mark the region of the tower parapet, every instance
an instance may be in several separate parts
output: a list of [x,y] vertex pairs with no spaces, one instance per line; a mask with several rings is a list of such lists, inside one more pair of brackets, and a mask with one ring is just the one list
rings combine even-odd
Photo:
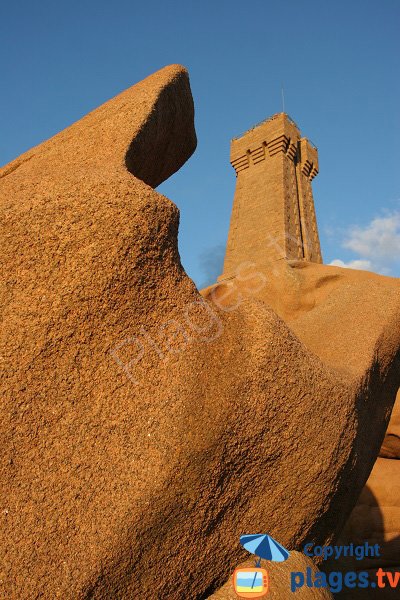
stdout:
[[261,267],[267,267],[273,260],[302,260],[321,263],[322,259],[312,192],[311,182],[318,172],[318,153],[316,147],[307,139],[303,138],[295,122],[285,113],[278,113],[231,142],[231,163],[236,172],[237,180],[224,266],[224,274],[219,279],[232,276],[241,263],[250,261]]

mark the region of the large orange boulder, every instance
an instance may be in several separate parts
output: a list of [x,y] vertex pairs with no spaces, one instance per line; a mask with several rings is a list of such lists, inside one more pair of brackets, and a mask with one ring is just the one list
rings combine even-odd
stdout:
[[239,534],[266,530],[291,549],[306,541],[329,542],[349,514],[369,474],[381,444],[399,381],[400,314],[398,281],[371,275],[342,274],[338,269],[320,266],[319,270],[289,266],[276,285],[292,306],[265,286],[264,292],[250,280],[241,283],[242,297],[235,307],[201,296],[180,263],[177,241],[179,213],[174,203],[152,189],[181,166],[194,150],[193,106],[187,73],[181,66],[169,66],[121,94],[47,142],[28,152],[0,170],[2,335],[1,410],[2,558],[1,593],[6,600],[139,598],[176,600],[201,598],[221,586],[244,555],[237,543]]
[[[371,547],[378,544],[379,556],[368,556],[364,558],[347,557],[327,562],[328,569],[345,571],[368,572],[370,581],[375,583],[377,587],[370,587],[366,589],[345,589],[335,596],[341,600],[394,600],[399,598],[400,582],[400,539],[400,461],[378,458],[374,466],[370,476],[337,542],[342,545],[361,545],[367,542]],[[380,583],[385,587],[378,587],[378,580],[376,574],[379,569],[383,570]]]

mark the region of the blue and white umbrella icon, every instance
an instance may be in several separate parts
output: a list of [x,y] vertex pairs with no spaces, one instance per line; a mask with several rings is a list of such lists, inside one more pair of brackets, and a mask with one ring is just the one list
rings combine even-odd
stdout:
[[266,534],[255,534],[251,535],[244,535],[240,536],[240,543],[247,551],[259,557],[257,565],[258,567],[260,565],[261,559],[278,562],[284,562],[289,556],[289,551],[287,550],[280,544],[270,536]]

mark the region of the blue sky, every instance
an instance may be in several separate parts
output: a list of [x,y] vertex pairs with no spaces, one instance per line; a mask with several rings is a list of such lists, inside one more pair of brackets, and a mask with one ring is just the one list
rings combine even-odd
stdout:
[[1,74],[2,91],[0,99],[0,165],[61,130],[109,98],[168,63],[182,63],[189,69],[196,110],[197,152],[182,169],[158,189],[176,203],[181,210],[180,247],[182,261],[189,275],[201,286],[219,273],[227,234],[235,183],[234,171],[229,164],[229,140],[264,118],[281,110],[281,85],[285,91],[285,108],[306,135],[319,147],[320,175],[312,182],[325,263],[336,260],[400,277],[400,186],[398,174],[400,158],[399,45],[400,3],[396,0],[352,0],[254,1],[148,2],[89,0],[58,2],[55,1],[2,3],[0,14]]

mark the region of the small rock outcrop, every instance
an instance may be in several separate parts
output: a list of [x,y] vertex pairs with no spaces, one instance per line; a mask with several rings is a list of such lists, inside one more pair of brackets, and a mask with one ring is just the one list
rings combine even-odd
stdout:
[[[299,552],[293,551],[290,555],[287,561],[280,563],[268,563],[267,567],[269,582],[269,591],[266,597],[270,600],[287,600],[295,593],[295,597],[302,600],[333,600],[333,596],[327,587],[309,587],[306,585],[297,588],[294,593],[291,589],[291,573],[300,573],[305,574],[308,568],[311,573],[310,579],[314,582],[316,573],[318,569],[311,559]],[[235,593],[231,577],[223,587],[209,597],[207,600],[237,600],[238,596]],[[248,561],[239,566],[244,567],[254,567],[254,561]],[[267,563],[263,563],[264,568]]]

